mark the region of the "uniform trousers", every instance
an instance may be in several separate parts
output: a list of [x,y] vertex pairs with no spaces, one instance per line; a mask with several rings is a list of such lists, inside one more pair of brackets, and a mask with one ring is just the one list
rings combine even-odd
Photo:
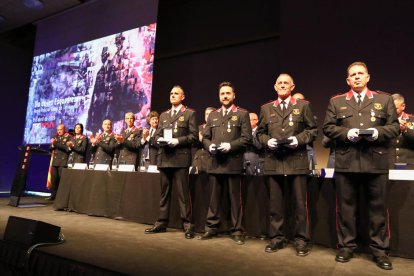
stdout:
[[171,194],[173,185],[176,185],[178,195],[180,214],[183,224],[184,230],[192,229],[191,221],[192,213],[191,197],[190,192],[189,183],[188,168],[159,168],[161,181],[161,191],[160,210],[160,214],[158,219],[155,225],[163,228],[167,228],[169,220],[170,209],[171,201]]
[[[292,206],[294,217],[294,234],[295,243],[300,244],[305,244],[310,240],[309,227],[309,219],[307,201],[307,175],[268,175],[267,179],[270,199],[270,222],[269,237],[273,243],[276,243],[285,241],[286,237],[283,231],[283,226],[285,222],[284,195],[287,192],[290,197],[290,203],[286,206]],[[287,185],[288,191],[285,191],[284,181],[287,180]]]
[[63,166],[52,166],[51,177],[51,182],[52,186],[51,187],[51,197],[53,200],[56,196],[57,191],[58,189],[61,176],[62,172],[62,169],[66,167]]
[[242,210],[241,175],[219,174],[210,174],[211,194],[205,230],[207,231],[217,233],[220,224],[221,210],[221,203],[223,190],[225,185],[227,185],[230,200],[231,212],[231,216],[232,226],[230,230],[234,235],[239,235],[243,233],[242,224]]
[[366,199],[368,209],[369,225],[370,248],[374,256],[385,256],[389,250],[388,212],[386,206],[386,188],[388,181],[388,174],[352,173],[335,172],[335,180],[337,199],[337,212],[338,224],[337,231],[339,247],[352,252],[356,249],[357,245],[356,240],[358,231],[356,224],[359,186],[362,185]]

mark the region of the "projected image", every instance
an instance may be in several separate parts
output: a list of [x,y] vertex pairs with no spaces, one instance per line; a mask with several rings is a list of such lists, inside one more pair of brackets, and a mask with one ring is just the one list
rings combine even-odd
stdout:
[[86,132],[95,134],[100,131],[102,121],[106,118],[113,120],[113,130],[118,133],[124,128],[123,120],[125,112],[133,112],[136,116],[136,126],[141,127],[146,125],[145,117],[150,110],[156,27],[156,23],[123,32],[37,56],[33,60],[24,138],[24,144],[45,144],[50,143],[50,139],[55,136],[55,128],[60,121],[69,129],[79,122],[84,124]]

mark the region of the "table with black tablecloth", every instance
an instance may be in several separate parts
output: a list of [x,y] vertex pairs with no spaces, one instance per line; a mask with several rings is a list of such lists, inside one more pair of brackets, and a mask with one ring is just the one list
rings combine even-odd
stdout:
[[[160,188],[160,175],[156,173],[103,171],[64,169],[54,205],[55,210],[65,210],[97,216],[134,221],[147,224],[153,224],[157,219],[159,210]],[[406,181],[394,180],[389,182],[388,200],[390,219],[391,241],[391,251],[392,255],[414,258],[414,236],[411,232],[414,227],[414,181]],[[333,179],[325,178],[309,177],[308,206],[312,239],[315,243],[335,248],[336,244],[336,218],[335,209],[336,205],[334,183]],[[269,217],[269,201],[267,188],[263,176],[245,176],[243,183],[243,225],[247,234],[253,236],[266,235]],[[207,174],[190,175],[191,200],[193,204],[192,213],[195,230],[199,232],[203,232],[210,198],[210,191],[209,178]],[[169,228],[182,228],[179,214],[178,201],[175,188],[173,187]],[[229,216],[228,199],[223,192],[222,203],[226,212],[222,214],[222,224],[219,228],[223,231],[229,230]],[[367,229],[367,215],[362,211],[358,217],[358,222],[363,230]],[[362,242],[369,240],[366,231],[362,231],[360,234]],[[286,215],[290,218],[289,206],[286,205]],[[364,202],[361,197],[360,203],[363,209]]]

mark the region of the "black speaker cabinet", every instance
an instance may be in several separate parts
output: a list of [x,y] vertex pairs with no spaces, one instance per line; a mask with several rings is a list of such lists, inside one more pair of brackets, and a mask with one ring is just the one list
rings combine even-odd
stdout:
[[44,243],[55,242],[59,241],[59,237],[61,229],[60,227],[40,221],[23,218],[20,217],[10,216],[7,223],[4,235],[4,240],[13,242],[29,246],[40,243]]

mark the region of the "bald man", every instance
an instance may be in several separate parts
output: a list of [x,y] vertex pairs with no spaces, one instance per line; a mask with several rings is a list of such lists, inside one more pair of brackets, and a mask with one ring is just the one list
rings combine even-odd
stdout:
[[52,167],[51,176],[52,177],[51,196],[47,200],[53,200],[55,199],[59,184],[62,171],[63,167],[67,167],[68,158],[70,150],[66,144],[69,140],[70,136],[66,131],[66,127],[62,124],[58,124],[56,131],[56,136],[51,139],[50,149],[53,153]]

